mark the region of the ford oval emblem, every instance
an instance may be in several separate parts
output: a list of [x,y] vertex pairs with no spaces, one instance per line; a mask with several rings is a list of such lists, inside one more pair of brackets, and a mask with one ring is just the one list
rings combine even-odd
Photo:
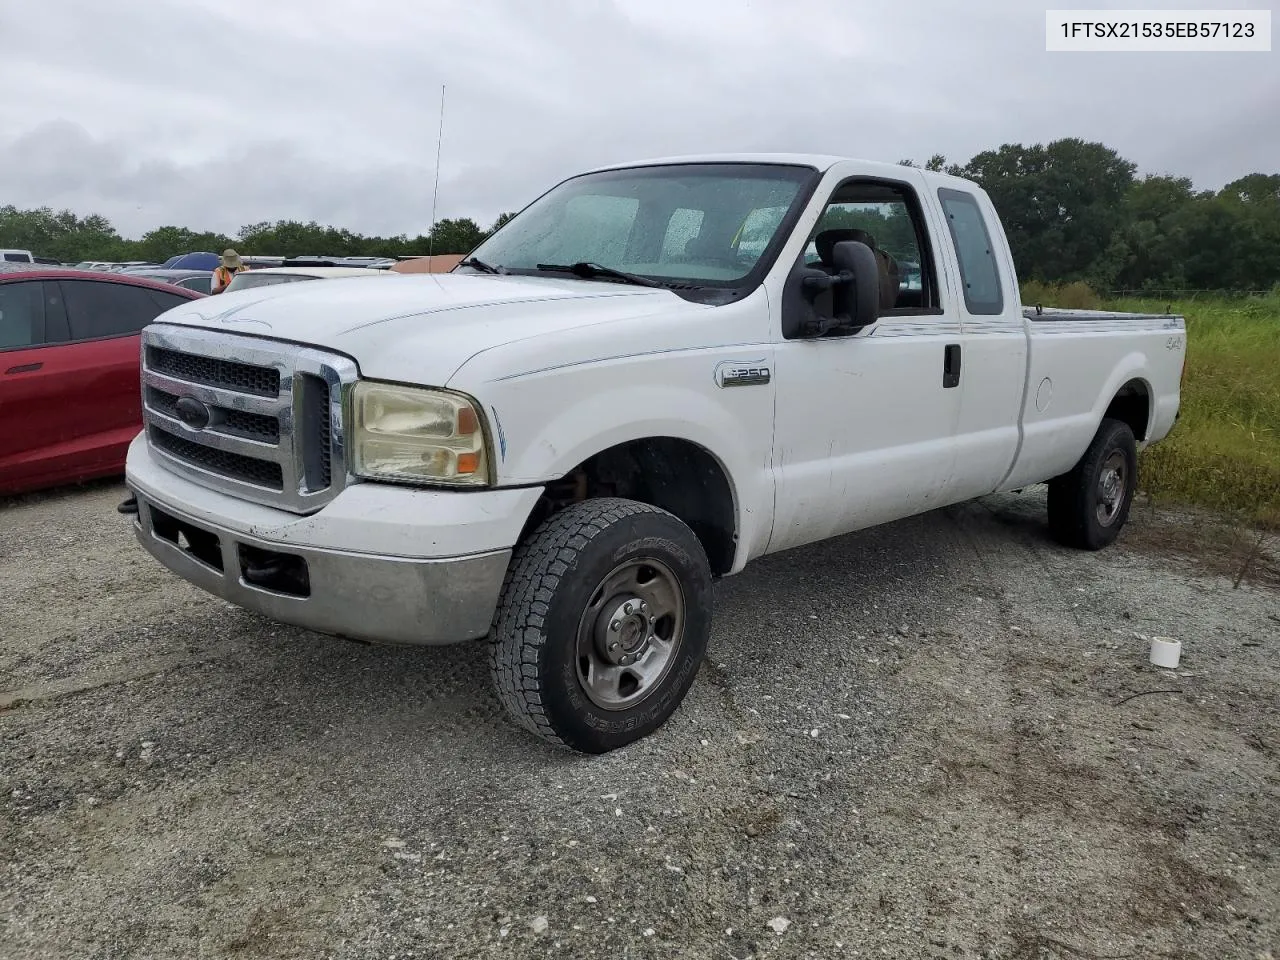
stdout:
[[202,430],[209,426],[211,419],[211,411],[204,403],[192,397],[183,397],[177,400],[175,407],[178,418],[186,425],[195,430]]

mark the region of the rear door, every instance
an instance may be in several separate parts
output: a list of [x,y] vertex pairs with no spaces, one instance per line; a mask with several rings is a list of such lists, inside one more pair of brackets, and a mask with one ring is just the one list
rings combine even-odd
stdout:
[[981,192],[941,186],[934,194],[930,212],[942,218],[937,233],[955,255],[945,258],[953,286],[962,293],[956,298],[963,332],[958,360],[963,387],[956,437],[957,459],[945,498],[953,503],[993,492],[1007,475],[1017,454],[1020,438],[1020,418],[1027,376],[1028,338],[1012,267],[1007,258],[1007,242],[993,206]]
[[78,279],[59,281],[65,303],[69,331],[68,346],[59,351],[63,386],[64,433],[75,445],[87,466],[95,470],[122,466],[128,444],[141,429],[141,407],[139,362],[140,330],[167,309],[188,301],[188,296],[116,282]]

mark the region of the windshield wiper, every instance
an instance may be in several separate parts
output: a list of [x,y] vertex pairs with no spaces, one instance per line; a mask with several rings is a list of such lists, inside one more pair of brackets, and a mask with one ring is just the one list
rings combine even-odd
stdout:
[[567,272],[584,279],[603,277],[635,285],[649,287],[664,287],[668,285],[643,276],[629,273],[595,263],[582,261],[567,265],[549,264],[540,263],[535,266],[538,271]]
[[486,274],[506,274],[507,271],[502,266],[496,267],[474,257],[470,257],[460,261],[458,265],[470,267]]

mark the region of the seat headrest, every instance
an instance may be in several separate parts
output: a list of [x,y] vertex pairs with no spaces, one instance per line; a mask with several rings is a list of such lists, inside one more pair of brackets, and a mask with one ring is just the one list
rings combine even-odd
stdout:
[[852,228],[833,228],[821,232],[814,238],[815,247],[821,262],[829,266],[833,265],[832,253],[835,243],[852,241],[864,243],[872,249],[876,249],[874,237],[863,230]]
[[848,239],[863,243],[873,250],[878,250],[875,237],[866,231],[858,229],[854,229],[850,231],[853,235]]
[[722,248],[711,235],[705,235],[701,233],[689,239],[685,244],[683,250],[684,255],[691,258],[708,257],[713,257],[721,252]]

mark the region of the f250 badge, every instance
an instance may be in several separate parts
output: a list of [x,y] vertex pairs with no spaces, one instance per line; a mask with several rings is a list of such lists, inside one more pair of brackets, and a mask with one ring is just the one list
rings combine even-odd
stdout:
[[714,377],[716,383],[720,388],[767,384],[771,381],[771,371],[766,361],[762,359],[755,361],[727,361],[716,365]]

